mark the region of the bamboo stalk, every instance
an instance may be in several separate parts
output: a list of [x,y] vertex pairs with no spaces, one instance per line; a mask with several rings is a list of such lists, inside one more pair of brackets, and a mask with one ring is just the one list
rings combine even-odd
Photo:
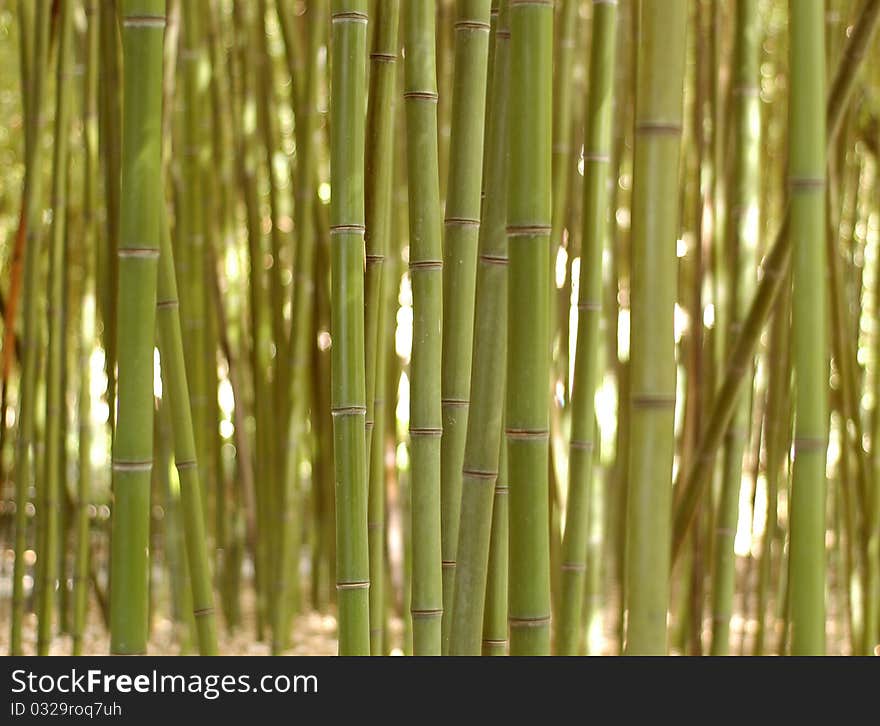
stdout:
[[790,41],[791,73],[789,182],[791,193],[791,222],[793,286],[792,320],[795,391],[795,429],[791,516],[790,588],[792,629],[792,653],[796,655],[823,654],[825,649],[825,455],[827,443],[827,402],[828,366],[826,344],[825,226],[826,132],[822,103],[825,96],[825,77],[823,3],[817,0],[808,1],[790,5]]
[[508,511],[509,483],[507,464],[507,447],[505,442],[500,445],[498,474],[494,488],[492,510],[492,527],[488,559],[488,576],[486,580],[486,602],[482,626],[482,655],[493,656],[502,656],[508,653],[508,542],[509,538],[508,523]]
[[549,403],[547,387],[550,371],[550,274],[549,243],[551,219],[552,135],[552,67],[553,3],[510,0],[511,45],[511,80],[509,142],[510,163],[507,218],[509,258],[506,432],[510,484],[509,523],[510,538],[509,617],[511,655],[547,655],[550,649],[550,574],[548,488]]
[[[78,477],[77,481],[75,551],[73,585],[72,655],[81,655],[88,600],[89,584],[88,580],[90,545],[89,509],[92,489],[91,449],[92,433],[91,417],[90,358],[95,339],[96,308],[83,304],[81,326],[82,334],[79,342],[80,356],[80,382],[78,400]],[[85,245],[83,298],[94,291],[95,255],[99,242],[97,216],[98,199],[96,182],[98,170],[97,107],[97,83],[99,40],[97,0],[86,0],[85,74],[83,106],[84,141],[85,153],[83,172],[83,213]]]
[[179,479],[185,541],[194,619],[200,655],[217,655],[217,640],[210,568],[207,549],[201,487],[184,357],[184,350],[172,248],[165,209],[161,211],[160,250],[156,314],[162,367],[162,377],[170,410],[174,443],[174,457]]
[[490,0],[459,0],[455,25],[455,69],[453,82],[452,113],[443,249],[443,290],[441,392],[442,400],[441,481],[441,534],[443,569],[443,606],[442,633],[444,654],[449,653],[456,557],[461,506],[462,472],[468,419],[474,321],[474,308],[480,217],[490,15]]
[[608,228],[608,169],[611,151],[614,70],[617,8],[615,3],[594,2],[590,64],[590,92],[587,99],[584,156],[584,212],[578,307],[578,323],[574,375],[572,381],[572,429],[569,447],[569,485],[561,568],[562,591],[556,649],[559,654],[578,655],[582,639],[583,612],[589,530],[596,428],[594,409],[594,399],[599,377],[600,324],[603,291],[602,266],[604,243]]
[[441,651],[442,587],[440,518],[441,392],[441,362],[442,270],[440,202],[437,135],[437,88],[435,54],[435,7],[431,0],[413,0],[406,5],[405,26],[405,93],[410,245],[410,270],[413,299],[413,337],[411,361],[410,432],[412,455],[412,589],[413,647],[415,655],[439,655]]
[[38,570],[43,577],[37,582],[38,600],[38,620],[37,655],[47,655],[51,644],[53,629],[53,618],[59,569],[60,512],[63,494],[60,480],[62,456],[62,419],[66,414],[63,383],[64,353],[63,341],[64,331],[63,317],[66,268],[64,257],[68,195],[67,188],[67,172],[71,111],[70,76],[73,60],[72,44],[73,12],[71,1],[61,4],[59,19],[56,89],[55,131],[51,201],[53,213],[49,253],[48,312],[48,340],[45,407],[46,416],[44,469],[37,489],[43,493],[40,516],[43,520],[43,538],[39,545],[40,558],[45,564]]
[[299,582],[296,576],[299,558],[290,559],[298,544],[289,525],[296,517],[294,506],[296,475],[308,395],[306,389],[310,372],[310,348],[314,340],[305,332],[310,328],[313,317],[315,286],[312,278],[316,253],[313,205],[314,194],[313,183],[316,165],[314,144],[318,81],[318,75],[315,68],[325,20],[324,9],[319,2],[311,10],[309,18],[308,56],[311,60],[304,73],[305,87],[298,118],[301,129],[298,137],[299,161],[298,172],[300,178],[295,191],[295,210],[299,224],[300,234],[297,247],[296,282],[294,286],[293,323],[289,337],[290,363],[287,379],[291,384],[291,399],[286,452],[288,471],[282,484],[282,500],[278,506],[283,515],[279,546],[282,555],[279,559],[280,568],[276,576],[279,583],[279,603],[273,635],[273,649],[277,652],[286,646],[290,609],[287,604],[291,592]]
[[385,268],[386,253],[391,237],[391,208],[394,159],[393,146],[400,4],[399,0],[380,0],[376,7],[376,22],[370,54],[370,84],[367,117],[365,174],[372,182],[366,190],[366,263],[365,286],[366,309],[365,328],[366,421],[367,449],[370,458],[368,487],[369,495],[368,505],[370,564],[370,619],[371,655],[384,654],[384,508],[385,488],[384,465],[384,372],[387,362],[387,352],[383,343],[387,329],[388,305],[385,292],[386,287],[393,288],[392,282],[386,281]]
[[121,337],[118,360],[118,416],[112,450],[114,499],[110,572],[111,652],[115,654],[140,654],[146,652],[148,623],[148,569],[150,488],[153,442],[153,360],[157,266],[159,253],[161,188],[161,127],[163,44],[165,0],[125,0],[122,10],[125,102],[123,113],[122,195],[119,270],[118,328]]
[[[484,187],[485,194],[480,231],[475,296],[473,358],[469,397],[470,407],[462,471],[462,490],[450,643],[450,653],[454,655],[478,655],[481,651],[481,639],[507,641],[506,604],[506,509],[494,515],[495,505],[504,497],[502,506],[507,507],[506,483],[499,493],[499,457],[506,458],[506,444],[502,444],[502,418],[505,383],[504,361],[507,345],[507,293],[508,263],[506,230],[507,196],[504,184],[508,169],[508,110],[510,59],[509,2],[502,0],[496,22],[488,123],[486,130]],[[484,608],[488,589],[492,592],[493,603],[489,636],[485,630]],[[491,588],[487,581],[490,570],[493,578]],[[496,548],[490,547],[494,531]],[[496,619],[503,614],[503,626]]]
[[[757,1],[744,0],[736,4],[736,34],[732,92],[735,118],[731,125],[734,151],[732,178],[728,186],[727,241],[731,254],[728,267],[728,346],[740,332],[745,303],[754,289],[759,228],[760,142],[759,56],[761,37]],[[744,453],[748,436],[750,397],[747,391],[740,395],[725,436],[723,474],[715,532],[713,583],[713,623],[712,654],[725,655],[729,652],[730,626],[735,585],[735,555],[733,549],[738,517]]]
[[334,192],[331,199],[332,337],[332,402],[336,482],[337,593],[339,608],[339,655],[369,654],[369,583],[365,435],[365,396],[363,307],[364,221],[364,114],[367,2],[363,0],[335,0],[332,4],[331,29],[332,60],[331,111],[334,121],[331,131],[331,184]]
[[669,597],[669,557],[672,463],[674,451],[675,367],[673,311],[676,294],[676,260],[674,247],[678,226],[678,208],[675,199],[666,193],[678,183],[687,10],[685,1],[643,0],[639,29],[634,164],[632,215],[631,370],[629,400],[631,409],[630,470],[626,547],[626,599],[628,615],[625,650],[627,654],[664,654],[666,650],[666,614]]

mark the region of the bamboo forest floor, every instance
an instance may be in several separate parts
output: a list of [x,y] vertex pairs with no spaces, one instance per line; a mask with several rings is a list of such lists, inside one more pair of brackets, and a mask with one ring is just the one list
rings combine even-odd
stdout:
[[[284,655],[334,656],[337,651],[335,613],[308,611],[294,617],[291,629],[290,645]],[[233,633],[221,625],[218,634],[220,655],[270,655],[269,640],[255,641],[253,589],[248,585],[242,592],[243,623]],[[181,645],[186,635],[185,628],[171,619],[163,609],[153,615],[148,651],[151,655],[170,655],[193,654],[194,648]],[[826,632],[828,655],[850,655],[848,626],[840,616],[843,604],[833,588],[828,604]],[[590,635],[592,653],[599,655],[616,655],[619,651],[617,640],[617,617],[614,611],[615,594],[609,600],[612,606],[603,609],[601,620],[593,624]],[[106,655],[109,651],[109,632],[102,620],[100,605],[91,592],[83,643],[83,655]],[[754,604],[749,604],[750,615],[744,617],[740,600],[731,619],[731,654],[750,654],[757,624],[753,616]],[[4,602],[0,614],[0,653],[9,653],[9,592],[11,583],[11,558],[0,565],[0,601]],[[23,642],[25,655],[36,654],[37,620],[34,612],[27,612],[23,624]],[[403,647],[403,623],[398,617],[389,621],[391,655],[401,655]],[[58,633],[50,646],[50,655],[71,655],[71,635]],[[669,653],[680,656],[678,623],[669,620]],[[771,651],[778,641],[782,622],[768,619],[768,641]],[[710,651],[712,624],[710,616],[703,619],[702,640],[704,654]],[[746,558],[737,557],[738,578],[744,575]]]

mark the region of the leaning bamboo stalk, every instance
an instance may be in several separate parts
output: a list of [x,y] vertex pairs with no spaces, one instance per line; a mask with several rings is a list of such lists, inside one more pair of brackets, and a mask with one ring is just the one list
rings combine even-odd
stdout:
[[161,123],[165,0],[125,0],[122,11],[125,99],[123,117],[121,236],[118,253],[119,267],[118,328],[121,337],[118,359],[118,415],[112,453],[114,498],[110,576],[111,652],[115,654],[138,654],[146,652],[148,624],[148,587],[150,487],[153,445],[153,361],[157,266],[159,253],[161,194]]
[[15,453],[15,558],[14,562],[10,644],[10,655],[22,655],[22,622],[24,611],[25,538],[27,523],[25,502],[31,479],[31,450],[34,445],[36,397],[36,383],[39,330],[38,304],[40,221],[40,179],[41,145],[39,141],[43,125],[42,109],[48,39],[49,11],[49,0],[43,0],[36,8],[30,88],[25,91],[30,93],[28,127],[32,130],[33,140],[26,146],[25,173],[22,207],[22,218],[27,229],[23,264],[22,315],[22,340],[23,344],[19,390],[18,426]]
[[508,523],[508,503],[509,493],[506,442],[501,444],[499,457],[498,472],[493,494],[491,538],[489,544],[488,567],[488,575],[486,579],[486,598],[483,619],[481,653],[488,656],[502,656],[508,653],[508,543],[509,538]]
[[413,336],[411,362],[410,429],[412,456],[412,588],[413,646],[415,655],[440,655],[441,649],[442,590],[440,514],[441,362],[442,268],[440,201],[437,132],[437,87],[435,57],[435,22],[434,3],[429,0],[413,0],[406,5],[405,36],[405,93],[410,245],[410,270],[413,299]]
[[827,443],[827,398],[828,368],[826,339],[825,230],[826,133],[822,102],[825,96],[823,3],[819,0],[790,3],[790,66],[791,70],[789,183],[791,196],[791,221],[793,289],[792,298],[792,354],[795,384],[795,429],[791,516],[790,585],[793,654],[823,654],[825,647],[825,454]]
[[490,21],[490,0],[459,0],[455,25],[455,68],[453,84],[452,113],[443,249],[443,288],[441,385],[443,433],[441,444],[441,530],[443,573],[443,615],[442,624],[443,652],[448,653],[451,622],[462,486],[462,468],[468,419],[474,321],[474,303],[480,218],[483,151]]
[[364,114],[367,0],[333,0],[331,21],[332,70],[331,93],[331,183],[333,190],[331,201],[332,337],[332,402],[336,483],[337,586],[339,613],[339,651],[340,655],[369,654],[368,588],[369,584],[365,435],[365,396],[363,305],[364,224]]
[[[743,320],[742,331],[732,345],[727,365],[709,414],[705,428],[689,471],[681,471],[677,476],[672,546],[673,562],[679,553],[703,493],[708,485],[714,457],[721,443],[736,402],[739,389],[763,328],[788,269],[792,241],[789,233],[789,206],[762,263],[762,276]],[[826,107],[826,145],[830,146],[835,140],[867,49],[880,23],[880,0],[866,0],[843,51],[829,91]]]
[[572,430],[569,448],[569,483],[561,568],[561,588],[560,619],[556,636],[558,654],[575,655],[580,651],[588,545],[596,427],[594,409],[594,399],[599,377],[600,324],[603,291],[602,266],[604,243],[608,228],[609,167],[612,141],[613,77],[616,43],[616,3],[594,2],[590,64],[590,89],[586,110],[587,124],[584,149],[583,230],[579,289],[577,338],[572,386]]
[[217,655],[217,641],[211,576],[206,541],[201,489],[184,356],[184,349],[172,247],[165,210],[161,211],[160,252],[156,312],[165,396],[169,403],[174,441],[174,457],[180,483],[180,496],[194,620],[200,655]]
[[211,431],[216,429],[216,422],[211,421],[210,390],[207,352],[208,340],[204,260],[208,226],[204,211],[208,192],[207,175],[208,139],[205,126],[207,119],[207,84],[203,80],[207,64],[207,56],[203,36],[203,13],[198,2],[182,2],[182,29],[179,61],[182,67],[184,103],[183,112],[182,176],[179,216],[179,266],[185,284],[182,289],[181,312],[187,343],[185,350],[192,415],[198,459],[202,463],[205,488],[202,492],[203,501],[207,501],[208,492],[213,490],[213,482],[207,479]]
[[[506,444],[502,444],[503,407],[505,379],[503,364],[507,343],[507,240],[506,236],[507,200],[504,184],[508,169],[509,25],[509,2],[502,0],[494,33],[491,88],[486,131],[484,185],[485,193],[479,239],[475,303],[473,358],[469,397],[470,406],[462,472],[462,490],[449,653],[456,655],[478,655],[481,651],[481,640],[505,641],[496,648],[488,644],[489,650],[507,650],[507,484],[499,481],[499,457],[505,459]],[[491,602],[484,620],[484,607],[487,597]],[[496,515],[495,507],[504,507]]]
[[629,654],[664,654],[666,650],[666,622],[670,569],[669,546],[674,442],[675,372],[675,344],[672,316],[676,297],[676,259],[674,250],[678,227],[678,204],[667,192],[678,184],[687,8],[684,0],[647,0],[643,1],[638,44],[637,93],[632,214],[631,371],[629,398],[631,411],[630,470],[626,547],[626,600],[628,613],[625,652]]
[[550,654],[550,574],[548,490],[549,404],[547,387],[550,371],[550,276],[549,243],[551,219],[553,3],[510,0],[511,68],[507,229],[509,251],[508,324],[506,432],[510,486],[509,505],[509,603],[510,651],[512,655],[535,655]]
[[64,259],[67,207],[68,156],[71,110],[69,74],[73,63],[72,43],[73,11],[71,2],[63,2],[60,8],[56,86],[55,130],[51,202],[53,213],[49,253],[48,312],[48,346],[46,372],[46,389],[45,450],[42,475],[37,490],[43,492],[41,510],[38,514],[43,520],[43,538],[39,545],[40,558],[44,563],[38,572],[43,576],[37,583],[38,597],[38,626],[37,655],[47,655],[52,640],[55,594],[59,571],[60,510],[62,493],[60,481],[62,455],[61,424],[66,412],[63,387],[64,349],[63,340],[64,332],[63,315],[66,268]]

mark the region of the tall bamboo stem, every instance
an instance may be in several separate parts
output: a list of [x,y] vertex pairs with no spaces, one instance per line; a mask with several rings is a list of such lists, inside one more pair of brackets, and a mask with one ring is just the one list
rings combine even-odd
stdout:
[[412,0],[406,5],[405,26],[405,93],[410,243],[410,269],[413,299],[413,336],[411,362],[410,433],[412,452],[412,590],[413,646],[415,655],[439,655],[441,651],[442,587],[440,527],[441,370],[442,267],[440,202],[437,133],[437,90],[435,52],[435,9],[432,0]]
[[367,7],[367,0],[334,0],[332,5],[331,32],[332,56],[331,111],[334,121],[331,131],[331,212],[332,326],[332,399],[336,484],[337,585],[339,612],[339,655],[369,654],[369,577],[365,432],[365,399],[363,290],[364,240],[364,146],[365,140],[364,119]]
[[791,516],[790,588],[792,629],[792,653],[796,655],[823,654],[825,649],[825,454],[827,443],[827,406],[828,365],[826,345],[825,224],[826,136],[823,102],[825,96],[824,3],[819,0],[804,0],[790,5],[790,63],[791,83],[789,131],[791,136],[789,167],[793,277],[793,297],[792,312],[795,391],[795,429]]
[[583,619],[584,591],[587,560],[596,427],[594,408],[594,399],[599,377],[600,322],[603,296],[602,263],[604,243],[608,228],[609,163],[611,155],[614,66],[616,46],[616,3],[594,2],[590,67],[590,90],[587,103],[584,155],[584,208],[582,250],[580,266],[577,337],[574,374],[572,382],[572,428],[569,456],[569,486],[561,568],[562,592],[556,650],[561,654],[576,655],[580,649]]
[[670,568],[669,553],[672,463],[674,451],[675,364],[673,312],[676,295],[676,271],[675,242],[678,230],[678,205],[668,191],[678,183],[687,6],[683,0],[643,0],[639,26],[633,191],[632,214],[631,373],[629,399],[631,409],[630,468],[626,548],[626,599],[628,615],[625,650],[627,654],[664,654],[666,650],[666,624]]
[[124,100],[123,119],[121,232],[119,252],[119,287],[117,328],[121,337],[118,360],[118,415],[112,453],[114,498],[110,582],[111,634],[111,654],[138,654],[146,652],[148,624],[148,587],[150,487],[153,445],[153,362],[157,267],[159,252],[161,196],[161,123],[165,0],[125,0],[123,7]]
[[[499,492],[499,451],[507,448],[501,441],[505,378],[503,364],[507,343],[507,287],[508,265],[506,229],[507,194],[504,184],[508,167],[509,23],[509,3],[505,0],[500,5],[494,34],[491,88],[486,132],[484,185],[485,193],[479,237],[476,286],[472,372],[469,396],[470,404],[462,472],[462,487],[450,643],[450,653],[456,655],[478,655],[481,651],[481,639],[504,640],[499,649],[506,649],[507,529],[507,484]],[[493,613],[485,616],[492,621],[486,636],[483,615],[488,588],[492,593]],[[492,616],[503,612],[503,626]],[[492,585],[486,582],[490,569],[493,574]],[[504,506],[503,510],[495,514],[495,506]],[[493,552],[495,567],[489,568]]]
[[441,529],[443,572],[443,653],[449,652],[456,556],[460,515],[463,464],[468,417],[474,323],[474,304],[479,234],[490,15],[490,0],[459,0],[455,25],[455,66],[453,86],[451,133],[444,227],[443,264],[442,362],[441,379],[443,434],[441,445]]
[[73,13],[72,2],[63,2],[60,8],[56,86],[55,132],[51,202],[53,212],[49,259],[48,347],[46,373],[46,418],[44,467],[37,491],[43,491],[42,510],[38,514],[43,520],[43,538],[39,545],[40,558],[45,562],[39,571],[43,578],[37,583],[39,620],[37,644],[38,655],[48,655],[53,629],[53,614],[59,570],[60,509],[63,503],[60,476],[62,419],[66,414],[62,376],[65,365],[63,339],[64,333],[63,316],[66,267],[64,257],[67,209],[67,171],[71,109],[69,76],[73,60],[72,43]]
[[507,219],[509,258],[506,432],[510,486],[509,515],[509,605],[510,649],[511,655],[547,655],[550,649],[550,575],[548,487],[549,404],[547,387],[550,373],[550,258],[552,150],[552,69],[553,3],[510,0],[511,43],[509,148],[510,158]]
[[400,7],[400,0],[381,0],[376,6],[376,23],[372,40],[370,82],[367,118],[365,173],[372,181],[366,192],[366,267],[365,288],[366,304],[365,337],[367,408],[366,418],[367,450],[369,457],[369,513],[371,654],[378,655],[384,654],[384,508],[385,488],[384,465],[384,431],[385,416],[384,395],[385,383],[383,373],[388,356],[384,345],[389,307],[385,288],[393,288],[393,281],[386,280],[385,262],[391,236],[391,210],[394,159],[393,138],[397,84],[398,31]]
[[[754,288],[759,225],[760,161],[760,119],[759,78],[760,28],[757,1],[744,0],[736,4],[736,34],[734,54],[732,91],[735,117],[732,124],[733,142],[733,172],[728,191],[727,240],[731,252],[728,262],[728,344],[733,342],[741,329],[744,307]],[[738,518],[743,459],[748,433],[750,396],[743,392],[739,398],[725,437],[723,472],[718,514],[715,520],[715,562],[713,574],[713,625],[712,654],[725,656],[729,649],[729,630],[735,582],[735,556],[733,547]]]

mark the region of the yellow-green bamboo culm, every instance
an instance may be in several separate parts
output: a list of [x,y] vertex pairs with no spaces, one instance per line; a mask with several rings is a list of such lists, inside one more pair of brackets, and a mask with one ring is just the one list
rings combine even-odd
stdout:
[[340,655],[369,655],[369,575],[365,436],[366,400],[364,360],[364,296],[363,283],[365,214],[364,191],[364,173],[367,0],[334,0],[331,9],[332,78],[331,83],[331,185],[333,190],[330,214],[332,289],[331,407],[333,418],[335,475],[337,560],[336,567]]
[[112,452],[113,494],[110,576],[111,654],[141,654],[146,651],[148,626],[148,587],[150,495],[153,445],[153,361],[157,271],[160,237],[161,185],[161,125],[165,0],[124,0],[122,17],[125,97],[123,115],[121,233],[118,253],[119,284],[117,329],[120,335],[118,355],[118,412]]
[[[746,301],[750,299],[756,280],[756,262],[759,227],[760,162],[760,123],[759,72],[761,31],[757,0],[740,0],[736,5],[736,32],[734,52],[732,96],[733,109],[732,130],[733,148],[732,177],[728,187],[727,230],[726,236],[730,253],[727,266],[727,332],[728,346],[734,341],[741,328]],[[738,520],[743,458],[748,437],[750,397],[744,390],[740,394],[725,437],[721,487],[718,512],[714,520],[715,532],[712,602],[712,655],[727,655],[729,648],[729,635],[735,585],[734,537]]]
[[370,464],[368,481],[369,497],[368,506],[370,566],[370,634],[372,655],[384,655],[385,570],[385,521],[384,508],[385,488],[384,465],[384,380],[382,372],[388,356],[383,342],[387,331],[386,322],[388,307],[385,290],[394,283],[386,279],[385,262],[391,236],[391,206],[394,163],[393,144],[394,140],[395,100],[397,85],[398,33],[400,9],[400,0],[381,0],[377,4],[370,59],[371,66],[367,121],[366,174],[372,181],[366,191],[366,263],[365,284],[366,308],[365,331],[367,410],[366,416],[367,450]]
[[13,583],[10,642],[10,655],[22,655],[22,625],[25,603],[24,580],[27,518],[25,504],[32,476],[31,463],[35,424],[37,364],[39,349],[39,319],[38,288],[40,264],[39,246],[42,211],[40,200],[40,166],[42,157],[40,140],[43,126],[43,114],[42,110],[47,58],[50,6],[48,0],[40,0],[35,9],[33,36],[33,54],[29,75],[31,82],[25,93],[31,96],[27,104],[28,119],[26,125],[33,137],[26,145],[25,174],[22,205],[22,218],[26,227],[26,236],[23,266],[22,313],[22,350],[17,421],[18,425],[15,449],[15,468],[14,472],[16,509],[15,522],[15,560],[13,568]]
[[790,150],[789,163],[789,182],[791,201],[792,272],[793,276],[792,319],[793,338],[792,357],[795,386],[795,431],[791,510],[790,555],[791,648],[793,655],[822,655],[825,650],[825,469],[828,417],[827,389],[828,385],[825,234],[826,133],[824,108],[825,88],[825,42],[824,3],[820,0],[790,2],[790,62],[791,84],[789,115]]
[[[504,364],[507,342],[507,289],[508,263],[506,229],[508,149],[509,37],[509,3],[502,0],[493,37],[493,53],[483,181],[485,197],[481,214],[476,280],[473,355],[469,397],[470,404],[462,472],[462,487],[449,652],[454,655],[480,655],[483,637],[493,641],[504,640],[496,650],[507,650],[507,485],[499,492],[499,452],[502,447],[502,418],[505,384]],[[503,615],[501,624],[487,612],[485,616],[493,621],[489,636],[484,636],[484,610],[488,588],[492,593],[493,615]],[[491,572],[504,582],[489,582],[491,552],[497,565]]]
[[37,484],[37,490],[41,495],[37,514],[42,520],[42,538],[38,548],[43,565],[38,570],[37,591],[38,595],[37,612],[38,616],[37,655],[48,655],[53,633],[53,615],[59,569],[60,512],[62,491],[60,482],[61,442],[61,425],[65,403],[62,383],[64,346],[63,301],[66,271],[65,258],[65,244],[67,209],[67,172],[71,108],[71,85],[69,77],[73,62],[72,41],[73,7],[69,0],[60,6],[56,87],[55,132],[51,202],[53,212],[49,254],[48,322],[48,346],[46,372],[46,388],[45,449],[42,474]]
[[413,651],[415,655],[441,655],[442,592],[440,506],[441,393],[442,257],[437,124],[437,91],[435,45],[435,3],[430,0],[408,0],[405,4],[405,93],[410,249],[409,261],[413,300],[413,326],[409,431],[411,442],[412,591],[410,609],[413,622]]
[[670,566],[670,534],[676,369],[673,319],[677,280],[675,244],[678,234],[678,203],[668,192],[678,185],[687,17],[686,0],[643,0],[639,19],[636,91],[639,102],[636,109],[632,214],[631,328],[629,405],[631,419],[626,531],[626,573],[625,594],[627,617],[625,650],[626,654],[665,655]]
[[480,217],[484,130],[491,0],[458,0],[455,27],[455,51],[450,146],[444,227],[443,264],[442,362],[441,380],[443,435],[441,445],[441,529],[443,572],[443,607],[442,632],[444,654],[448,653],[450,636],[462,483],[462,468],[467,430],[474,322],[474,304]]
[[590,91],[587,99],[584,156],[583,227],[579,285],[577,338],[572,386],[572,430],[569,448],[569,484],[561,569],[562,592],[556,636],[556,651],[562,655],[578,655],[581,648],[584,603],[596,426],[594,399],[599,377],[600,322],[603,296],[602,265],[604,242],[608,229],[608,211],[609,167],[611,155],[614,71],[617,10],[616,3],[600,2],[593,3],[592,38],[590,57]]
[[510,0],[511,47],[510,52],[509,148],[510,158],[507,219],[509,265],[506,429],[509,475],[509,622],[511,655],[548,655],[550,651],[550,578],[548,488],[550,337],[550,299],[551,289],[549,247],[551,224],[553,2]]

